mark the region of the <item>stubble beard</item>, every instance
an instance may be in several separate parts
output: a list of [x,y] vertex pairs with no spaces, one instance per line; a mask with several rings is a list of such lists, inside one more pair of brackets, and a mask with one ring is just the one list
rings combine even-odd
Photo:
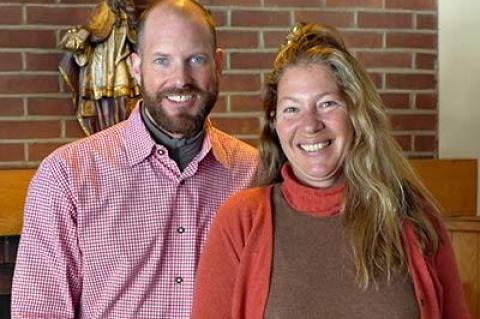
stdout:
[[[155,122],[155,124],[168,133],[181,135],[186,138],[194,137],[203,128],[206,119],[216,103],[218,94],[218,80],[214,79],[215,82],[213,88],[209,91],[203,90],[194,84],[190,84],[180,88],[168,88],[155,93],[148,92],[145,88],[142,78],[140,88],[143,99],[144,106],[145,106]],[[174,116],[169,115],[164,109],[163,100],[170,94],[186,95],[191,94],[196,95],[195,107],[198,111],[194,114],[183,112]]]

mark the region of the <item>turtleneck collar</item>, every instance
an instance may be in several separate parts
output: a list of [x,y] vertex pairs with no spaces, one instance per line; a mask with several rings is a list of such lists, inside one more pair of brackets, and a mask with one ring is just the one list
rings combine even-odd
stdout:
[[315,188],[301,184],[295,176],[289,164],[285,164],[282,168],[281,172],[283,179],[281,187],[283,196],[289,205],[296,210],[321,217],[333,216],[339,213],[344,189],[346,183],[342,181],[331,187],[325,188]]

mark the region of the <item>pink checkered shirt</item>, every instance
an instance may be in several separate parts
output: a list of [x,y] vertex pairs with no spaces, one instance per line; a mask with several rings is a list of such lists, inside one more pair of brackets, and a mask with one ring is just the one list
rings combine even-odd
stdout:
[[256,170],[256,153],[253,148],[221,132],[209,125],[202,149],[185,170],[180,172],[175,162],[168,157],[166,148],[155,144],[144,125],[137,106],[129,119],[107,130],[60,148],[44,160],[30,186],[25,209],[24,224],[17,260],[12,291],[12,318],[189,318],[197,263],[205,240],[217,208],[233,193],[250,185]]

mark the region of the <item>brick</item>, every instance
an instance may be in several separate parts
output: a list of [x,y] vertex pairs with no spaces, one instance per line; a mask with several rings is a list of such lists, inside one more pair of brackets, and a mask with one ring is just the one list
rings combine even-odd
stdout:
[[421,53],[417,53],[416,56],[416,60],[415,67],[418,69],[426,69],[431,70],[435,69],[436,64],[437,60],[437,55],[435,54]]
[[0,30],[0,47],[7,48],[54,48],[56,44],[55,41],[55,31],[51,30],[13,30],[9,29],[7,30],[3,29],[5,30]]
[[89,17],[92,12],[92,7],[87,7],[47,6],[49,7],[43,6],[30,5],[26,6],[27,14],[27,23],[30,24],[64,25],[70,26],[71,25],[82,25],[88,22]]
[[436,137],[437,136],[427,135],[417,135],[419,136],[414,136],[414,150],[418,152],[436,152],[438,148],[438,141]]
[[286,6],[291,7],[289,6],[298,7],[308,7],[313,6],[315,7],[322,6],[322,0],[264,0],[264,6]]
[[383,0],[326,0],[326,6],[345,7],[359,7],[378,8],[382,8],[383,4]]
[[382,93],[380,95],[386,108],[391,109],[406,109],[410,108],[410,97],[408,93]]
[[260,131],[260,123],[259,118],[255,117],[230,118],[225,118],[213,117],[212,120],[214,124],[220,129],[230,134],[258,134]]
[[72,99],[68,98],[28,98],[27,103],[27,109],[28,115],[58,116],[63,116],[74,115],[75,112]]
[[226,110],[226,97],[224,96],[218,96],[218,97],[217,101],[212,111],[214,113],[224,113]]
[[14,143],[16,144],[0,144],[0,162],[7,161],[5,162],[23,161],[25,160],[24,145],[19,143]]
[[5,262],[13,264],[15,262],[17,254],[19,242],[19,236],[9,236],[5,237]]
[[308,10],[302,11],[296,11],[294,16],[295,18],[295,22],[306,22],[317,21],[323,23],[321,24],[333,25],[338,28],[346,27],[344,28],[352,27],[354,24],[354,17],[353,12],[337,11]]
[[368,74],[371,79],[374,83],[377,89],[381,89],[383,86],[382,74],[380,73],[372,72],[368,72]]
[[0,121],[0,139],[17,139],[40,138],[53,138],[60,137],[60,123],[57,121]]
[[22,59],[21,53],[0,53],[0,71],[17,71],[22,69],[23,68]]
[[42,160],[48,155],[63,144],[59,143],[34,143],[29,145],[29,160],[32,161],[40,161]]
[[415,103],[415,108],[420,109],[437,109],[438,99],[438,98],[437,94],[422,94],[418,93],[416,94]]
[[437,116],[432,114],[427,115],[423,114],[396,114],[390,116],[391,123],[394,130],[437,130]]
[[438,28],[438,24],[437,15],[433,14],[418,14],[417,17],[417,29],[433,30],[437,30]]
[[20,98],[0,98],[0,116],[19,116],[24,115],[23,102],[24,101]]
[[10,94],[33,93],[44,93],[59,92],[59,83],[57,75],[25,75],[9,74],[7,75],[3,75],[0,78],[0,93]]
[[385,29],[400,28],[404,29],[413,27],[413,18],[412,14],[408,13],[396,13],[374,12],[358,12],[358,26],[361,28],[378,28]]
[[414,0],[385,0],[385,8],[389,9],[393,8],[394,9],[402,9],[423,10],[436,10],[437,6],[437,0],[420,0],[422,1]]
[[[228,5],[232,5],[251,6],[260,6],[261,4],[261,0],[228,0]],[[204,5],[226,5],[225,0],[203,0],[200,2]]]
[[6,25],[21,24],[22,22],[22,7],[19,5],[5,5],[1,7],[0,8],[0,15],[2,18],[0,21],[1,26],[2,25]]
[[260,75],[240,74],[223,74],[220,83],[220,92],[235,91],[260,91]]
[[275,11],[245,10],[241,10],[237,9],[237,10],[232,11],[231,22],[233,26],[248,26],[257,27],[260,23],[262,27],[269,26],[284,26],[290,24],[290,16],[289,12],[285,11]]
[[65,126],[66,128],[66,137],[69,138],[81,138],[85,137],[85,134],[81,128],[81,127],[78,121],[74,120],[69,120],[64,122],[66,122]]
[[400,48],[433,49],[437,49],[437,35],[428,33],[404,33],[388,33],[386,41],[387,41],[387,47],[392,48]]
[[230,97],[231,111],[238,112],[263,112],[262,99],[260,95],[234,95]]
[[211,13],[212,15],[216,26],[225,26],[227,23],[227,12],[223,10],[211,10]]
[[431,74],[386,74],[386,88],[397,89],[418,89],[435,89],[437,84],[436,80],[435,75]]
[[288,33],[288,29],[284,31],[265,31],[263,32],[264,44],[265,48],[278,48],[281,44],[285,43],[286,37]]
[[355,54],[365,67],[370,68],[410,68],[412,65],[412,54],[408,52],[378,52],[364,51],[360,51]]
[[273,64],[274,59],[277,53],[265,52],[247,52],[245,53],[232,53],[230,57],[230,64],[232,69],[271,69]]
[[64,53],[26,53],[26,69],[34,71],[57,71],[61,59]]
[[403,151],[408,152],[412,150],[412,146],[411,137],[410,135],[394,135],[395,140],[396,140],[401,147]]
[[10,264],[0,264],[0,296],[6,295],[10,295],[11,293],[11,289],[13,274],[14,267]]
[[217,34],[218,43],[219,47],[228,48],[228,49],[233,48],[258,48],[258,32],[254,31],[244,31],[220,30]]
[[372,32],[364,31],[345,31],[341,33],[346,43],[348,48],[381,48],[383,45],[383,34],[380,32],[370,31]]

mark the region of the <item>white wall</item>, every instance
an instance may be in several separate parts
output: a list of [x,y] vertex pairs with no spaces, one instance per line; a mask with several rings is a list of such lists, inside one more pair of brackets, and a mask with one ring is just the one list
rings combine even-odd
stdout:
[[438,0],[439,10],[439,158],[480,158],[480,0]]

